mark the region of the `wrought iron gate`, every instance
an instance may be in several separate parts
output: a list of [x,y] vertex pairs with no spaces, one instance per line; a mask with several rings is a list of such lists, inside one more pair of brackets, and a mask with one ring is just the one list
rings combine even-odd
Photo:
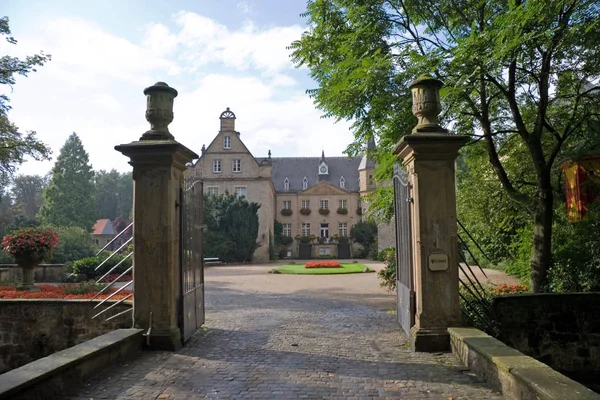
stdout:
[[190,171],[184,174],[184,183],[180,191],[180,248],[181,286],[180,327],[182,334],[182,339],[184,343],[203,325],[205,317],[204,296],[204,267],[202,242],[203,212],[203,184],[200,178]]
[[410,335],[410,328],[414,325],[415,303],[415,295],[413,287],[413,267],[411,217],[412,199],[410,196],[410,190],[407,171],[397,162],[394,166],[394,176],[393,180],[394,186],[395,219],[396,231],[396,272],[397,304],[397,315],[398,321],[407,335]]

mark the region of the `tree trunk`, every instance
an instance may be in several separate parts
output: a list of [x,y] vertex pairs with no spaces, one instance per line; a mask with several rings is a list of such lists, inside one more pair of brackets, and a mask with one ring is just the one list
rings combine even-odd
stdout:
[[552,236],[553,214],[553,193],[551,185],[543,185],[547,187],[539,191],[538,204],[535,211],[534,220],[534,250],[531,262],[531,279],[533,291],[537,293],[549,292],[549,284],[547,274],[552,262]]

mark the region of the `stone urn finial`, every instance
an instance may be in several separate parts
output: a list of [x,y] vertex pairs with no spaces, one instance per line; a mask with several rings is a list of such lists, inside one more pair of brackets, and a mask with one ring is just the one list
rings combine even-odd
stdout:
[[412,112],[418,119],[418,124],[413,129],[412,133],[423,133],[427,132],[434,133],[447,133],[448,131],[440,126],[438,122],[438,116],[441,110],[441,105],[439,91],[443,86],[443,82],[428,75],[424,75],[411,82],[408,86],[412,93]]
[[174,136],[169,131],[168,126],[172,121],[174,116],[173,111],[174,98],[179,94],[176,89],[169,87],[165,82],[159,82],[143,90],[147,99],[146,120],[151,124],[151,129],[143,134],[140,140],[174,140]]

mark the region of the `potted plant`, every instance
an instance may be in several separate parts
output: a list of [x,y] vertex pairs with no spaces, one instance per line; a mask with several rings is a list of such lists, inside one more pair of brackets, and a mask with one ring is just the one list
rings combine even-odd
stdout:
[[282,215],[285,216],[291,216],[293,213],[294,212],[290,209],[282,209],[281,212]]
[[323,215],[328,215],[330,212],[330,210],[325,208],[320,208],[319,211],[320,214]]
[[346,208],[341,208],[341,207],[337,209],[337,213],[341,215],[346,215],[348,213],[348,209]]
[[311,209],[309,208],[301,208],[300,210],[300,214],[304,215],[306,216],[311,214]]
[[3,237],[2,250],[11,254],[14,258],[16,263],[22,270],[22,283],[17,286],[17,290],[36,291],[40,290],[34,283],[34,272],[37,265],[50,255],[52,250],[59,244],[59,238],[57,233],[51,229],[35,228],[26,228],[11,233]]

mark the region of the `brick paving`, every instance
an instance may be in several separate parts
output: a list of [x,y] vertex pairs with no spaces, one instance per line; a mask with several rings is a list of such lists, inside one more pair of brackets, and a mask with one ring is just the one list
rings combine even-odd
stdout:
[[205,328],[198,332],[182,350],[176,353],[144,351],[128,363],[112,369],[80,388],[70,399],[377,399],[502,399],[501,395],[479,381],[450,354],[413,353],[408,348],[407,339],[397,324],[393,310],[395,297],[380,290],[375,273],[338,276],[299,276],[266,274],[273,265],[264,266],[214,267],[206,269],[207,320]]

